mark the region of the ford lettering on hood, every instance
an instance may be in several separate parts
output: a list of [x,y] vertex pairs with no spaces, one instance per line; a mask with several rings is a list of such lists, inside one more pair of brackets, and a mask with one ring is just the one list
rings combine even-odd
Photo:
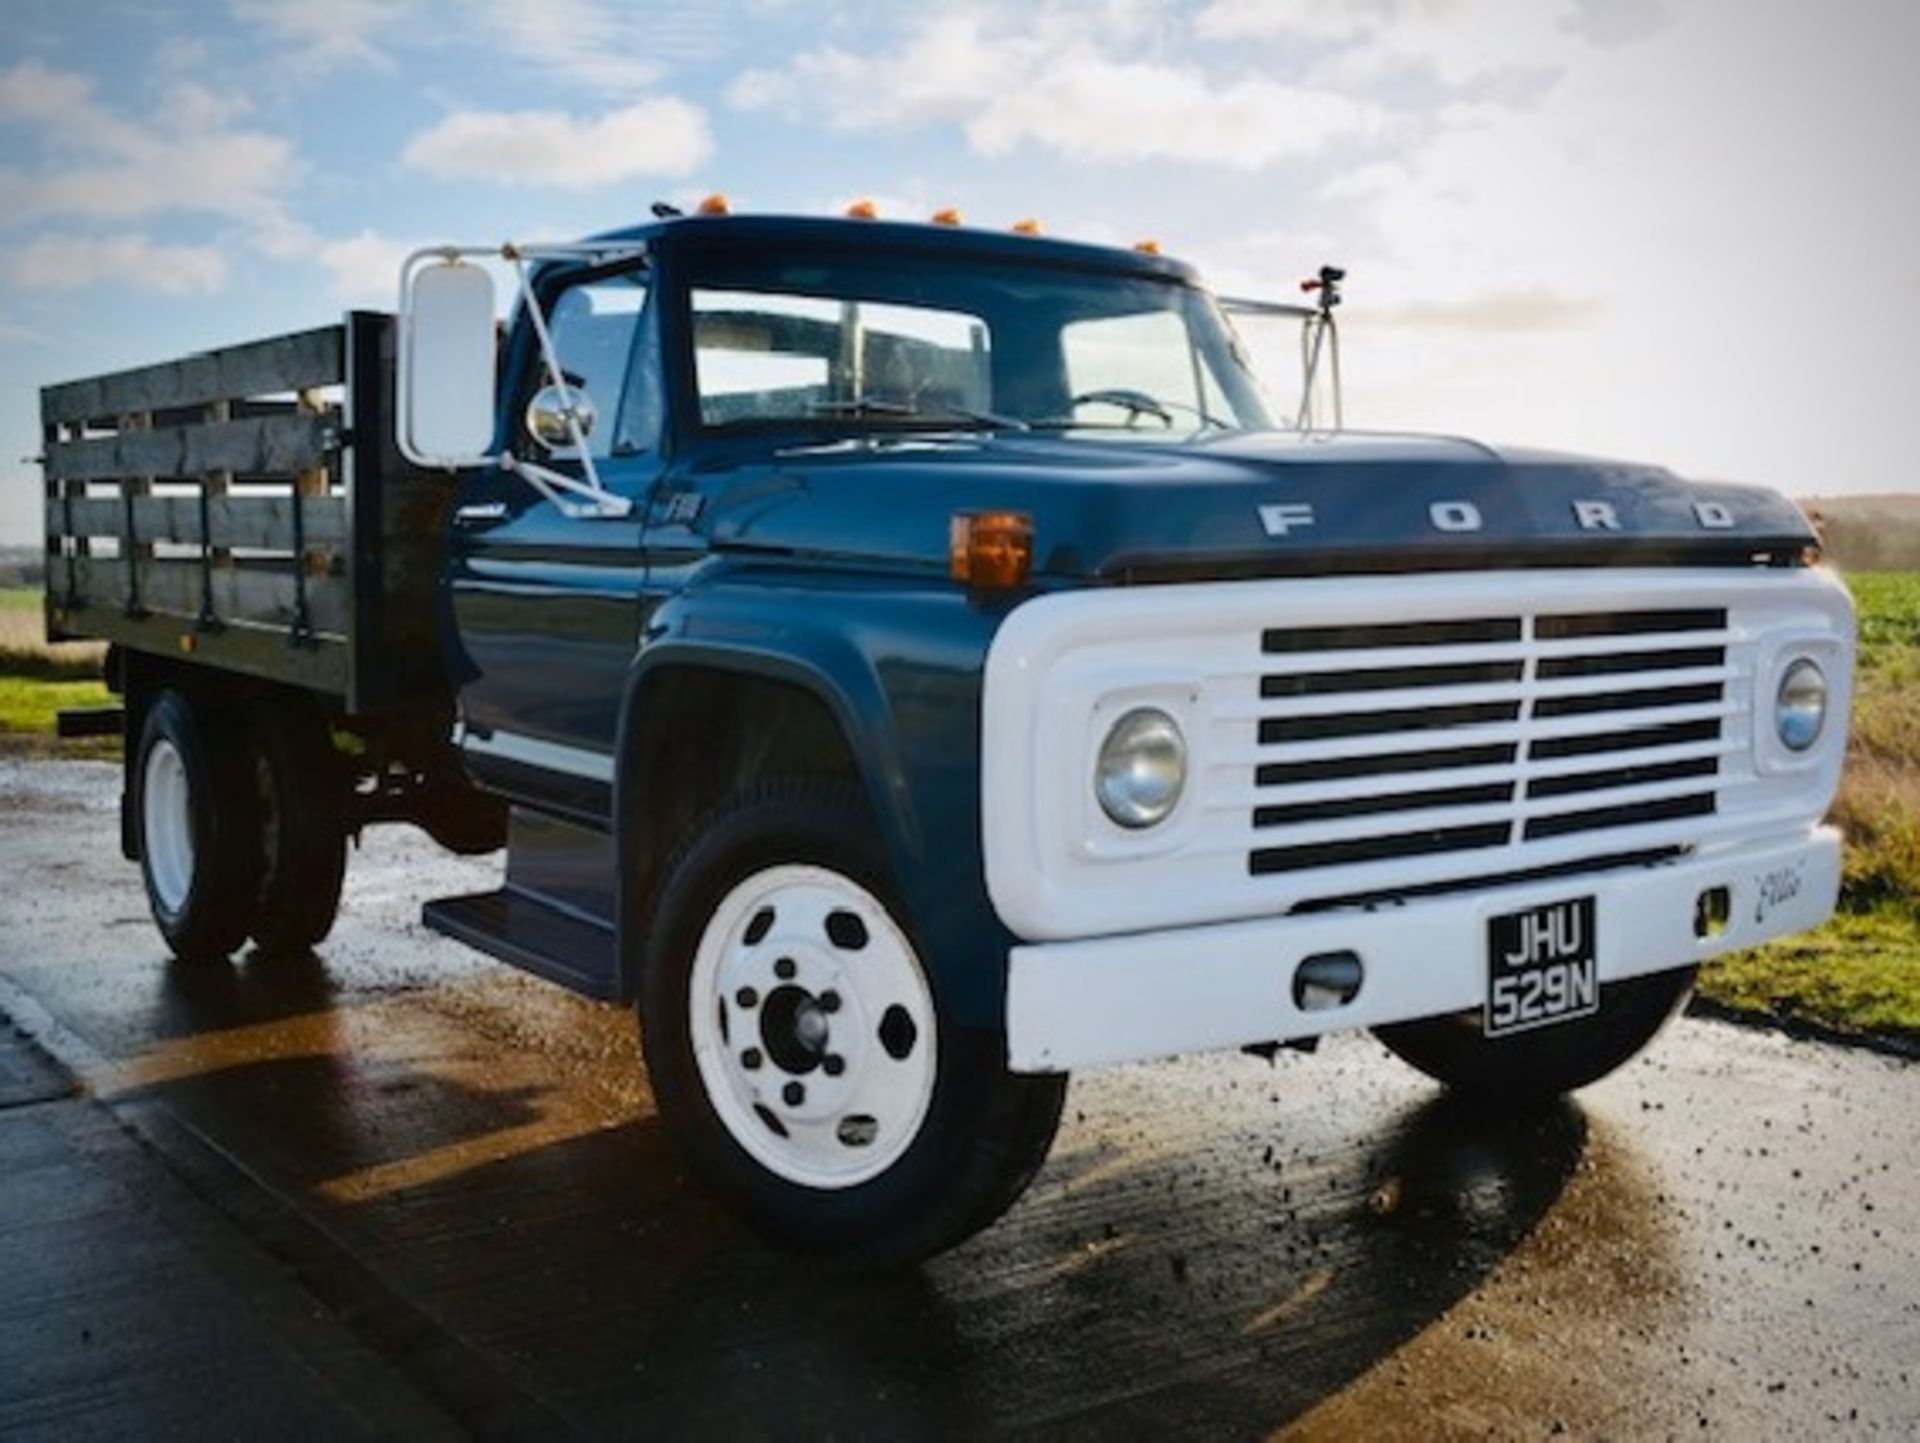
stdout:
[[1729,565],[1794,562],[1817,539],[1797,507],[1771,490],[1687,482],[1660,468],[1485,446],[1453,438],[1268,432],[1203,439],[1180,445],[1127,445],[1036,435],[870,438],[735,452],[726,485],[712,485],[708,521],[715,546],[944,567],[947,515],[965,509],[1022,511],[1034,517],[1035,573],[1041,577],[1144,581],[1363,571],[1413,571],[1496,566]]

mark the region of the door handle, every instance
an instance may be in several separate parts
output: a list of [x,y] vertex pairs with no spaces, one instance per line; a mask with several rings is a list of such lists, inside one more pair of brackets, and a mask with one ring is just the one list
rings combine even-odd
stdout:
[[456,509],[454,516],[456,523],[469,524],[503,519],[508,514],[505,502],[492,502],[467,504]]

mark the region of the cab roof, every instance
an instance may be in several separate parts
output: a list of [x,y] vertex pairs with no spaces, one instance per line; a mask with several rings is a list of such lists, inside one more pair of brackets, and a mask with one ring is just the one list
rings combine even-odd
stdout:
[[1029,263],[1196,283],[1199,276],[1187,263],[1151,252],[957,225],[852,218],[747,214],[675,216],[595,236],[593,240],[640,240],[663,246],[696,248],[704,244],[797,245],[819,248],[919,253],[955,258],[974,257],[1002,262]]

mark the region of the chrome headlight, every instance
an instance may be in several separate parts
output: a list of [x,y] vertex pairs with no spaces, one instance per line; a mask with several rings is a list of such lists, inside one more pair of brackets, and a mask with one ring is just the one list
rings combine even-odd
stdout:
[[1775,725],[1780,742],[1792,752],[1806,752],[1817,741],[1823,729],[1827,710],[1828,688],[1824,673],[1814,661],[1803,657],[1789,664],[1783,673],[1776,696]]
[[1173,811],[1183,790],[1187,771],[1187,747],[1175,719],[1157,708],[1143,707],[1126,712],[1110,729],[1100,749],[1095,776],[1095,791],[1103,811],[1118,825],[1131,829],[1146,828],[1162,821]]

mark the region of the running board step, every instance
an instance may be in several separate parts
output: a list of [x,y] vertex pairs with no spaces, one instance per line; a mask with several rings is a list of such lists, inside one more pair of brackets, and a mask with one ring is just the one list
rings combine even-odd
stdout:
[[600,1000],[619,1000],[620,992],[614,937],[609,927],[561,909],[522,892],[503,890],[435,900],[425,904],[421,917],[425,926],[485,953],[575,991]]

